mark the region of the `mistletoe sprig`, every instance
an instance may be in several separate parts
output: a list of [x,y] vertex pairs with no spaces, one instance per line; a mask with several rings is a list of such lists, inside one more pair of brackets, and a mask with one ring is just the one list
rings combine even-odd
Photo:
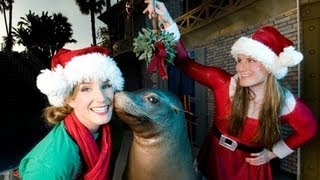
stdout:
[[170,33],[166,31],[161,31],[158,33],[154,33],[152,29],[146,28],[142,28],[142,32],[139,32],[138,36],[134,39],[133,47],[134,46],[133,52],[135,53],[139,60],[146,60],[147,64],[149,64],[156,50],[155,44],[158,42],[162,42],[164,45],[165,49],[167,53],[165,60],[170,63],[173,64],[173,60],[176,52],[174,48],[175,44],[174,37],[173,33]]
[[145,60],[148,66],[147,71],[152,72],[155,67],[157,67],[158,73],[163,79],[167,79],[167,75],[165,66],[164,61],[172,64],[175,57],[175,51],[174,47],[175,45],[174,34],[166,31],[160,31],[157,33],[150,29],[143,28],[142,30],[134,40],[133,47],[134,45],[133,52],[135,53],[139,60]]

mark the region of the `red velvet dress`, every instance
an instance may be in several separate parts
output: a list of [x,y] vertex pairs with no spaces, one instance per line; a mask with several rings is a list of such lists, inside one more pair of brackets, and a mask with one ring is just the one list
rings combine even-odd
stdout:
[[[252,139],[256,133],[259,126],[259,120],[250,118],[247,118],[242,133],[239,137],[235,137],[228,135],[227,131],[228,121],[226,118],[230,110],[231,101],[230,100],[230,95],[234,89],[233,77],[228,73],[218,68],[214,67],[204,66],[195,62],[190,60],[181,41],[179,41],[176,48],[177,52],[177,55],[175,63],[179,68],[193,79],[211,89],[215,100],[215,112],[214,123],[221,133],[226,135],[239,143],[252,147],[257,145],[252,143]],[[197,157],[198,165],[198,169],[210,180],[233,180],[237,179],[246,180],[271,180],[272,178],[270,163],[258,166],[251,165],[245,161],[245,157],[250,157],[250,153],[239,150],[232,151],[220,145],[219,144],[219,140],[213,133],[211,129]],[[294,132],[283,140],[288,147],[293,150],[300,146],[317,134],[317,122],[311,111],[298,99],[292,98],[293,105],[290,110],[281,116],[281,124],[289,123]]]

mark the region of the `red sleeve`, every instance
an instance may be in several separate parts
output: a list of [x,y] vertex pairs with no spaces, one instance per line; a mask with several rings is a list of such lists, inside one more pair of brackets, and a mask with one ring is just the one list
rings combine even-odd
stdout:
[[175,65],[192,79],[212,89],[229,82],[231,75],[225,71],[219,68],[215,67],[208,66],[202,65],[190,59],[187,53],[183,43],[180,39],[177,43],[176,48],[176,52],[177,50],[175,61]]
[[283,121],[284,123],[288,123],[291,127],[293,131],[289,136],[284,139],[284,141],[287,145],[289,148],[294,149],[298,148],[317,135],[318,129],[318,124],[316,119],[314,115],[311,111],[301,100],[297,99],[295,107],[293,111],[287,115],[283,116]]

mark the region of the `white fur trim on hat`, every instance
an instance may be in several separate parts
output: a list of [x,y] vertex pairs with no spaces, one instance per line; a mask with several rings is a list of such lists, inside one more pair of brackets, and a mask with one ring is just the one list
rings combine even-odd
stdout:
[[267,46],[258,41],[245,37],[241,37],[234,43],[231,49],[231,53],[234,58],[237,59],[239,54],[247,55],[255,59],[263,64],[267,70],[268,70],[278,79],[282,78],[288,73],[288,68],[297,64],[303,59],[303,55],[297,51],[291,46],[284,48],[284,51],[279,54],[279,57]]
[[122,90],[123,88],[124,81],[122,77],[122,73],[121,72],[112,58],[108,57],[99,53],[91,53],[75,57],[69,62],[66,65],[64,69],[65,76],[68,82],[74,85],[85,80],[89,81],[90,80],[99,80],[104,81],[108,79],[114,90]]
[[91,53],[83,55],[77,56],[73,58],[66,64],[64,68],[60,65],[51,71],[48,69],[42,70],[40,75],[38,75],[37,80],[37,86],[39,90],[43,93],[47,95],[50,104],[58,107],[63,106],[64,100],[70,93],[73,87],[77,84],[83,81],[97,80],[104,81],[109,80],[110,83],[115,91],[123,89],[124,81],[122,74],[120,70],[116,64],[113,59],[100,53]]

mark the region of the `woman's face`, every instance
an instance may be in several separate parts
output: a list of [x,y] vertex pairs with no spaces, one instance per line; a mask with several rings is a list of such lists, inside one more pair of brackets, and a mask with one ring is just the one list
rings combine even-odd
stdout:
[[240,83],[241,86],[245,87],[249,87],[253,89],[258,88],[264,88],[265,84],[266,84],[269,73],[267,69],[258,61],[250,57],[245,55],[239,54],[238,57],[236,66],[236,70],[239,77]]
[[88,128],[92,132],[96,132],[100,125],[107,124],[110,120],[112,115],[113,105],[114,92],[112,87],[109,82],[93,81],[83,82],[77,85],[74,98],[71,99],[68,104],[73,108],[76,115],[82,124]]

